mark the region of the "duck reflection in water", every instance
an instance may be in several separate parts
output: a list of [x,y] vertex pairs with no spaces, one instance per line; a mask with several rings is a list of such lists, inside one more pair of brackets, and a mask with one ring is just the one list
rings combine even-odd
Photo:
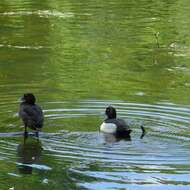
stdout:
[[[104,133],[105,138],[106,142],[116,142],[122,140],[120,139],[124,139],[128,141],[132,140],[130,135],[132,131],[128,125],[126,124],[125,120],[118,118],[117,117],[116,109],[114,107],[110,106],[106,108],[105,113],[105,114],[107,117],[101,125],[100,127],[100,131]],[[140,138],[142,139],[146,133],[144,128],[145,127],[141,126],[142,133]]]
[[130,136],[128,137],[123,138],[125,137],[117,137],[115,134],[103,133],[103,137],[106,143],[109,143],[107,144],[112,143],[119,142],[120,140],[131,141],[131,137]]
[[18,159],[18,169],[20,173],[25,174],[32,174],[32,173],[33,167],[32,169],[32,164],[36,164],[40,162],[40,158],[42,153],[42,145],[39,139],[31,138],[24,138],[24,141],[19,145],[17,149]]

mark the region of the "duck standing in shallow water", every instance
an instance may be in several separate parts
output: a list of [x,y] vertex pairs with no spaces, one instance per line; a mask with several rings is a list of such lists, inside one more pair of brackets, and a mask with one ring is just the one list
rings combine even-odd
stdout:
[[26,137],[28,136],[27,127],[28,127],[36,132],[36,136],[38,136],[38,132],[43,126],[44,117],[43,114],[41,107],[36,104],[35,105],[36,100],[35,96],[31,93],[27,93],[26,95],[25,93],[21,100],[22,101],[20,104],[19,111],[19,115],[22,120],[24,124],[25,129],[24,136]]
[[106,133],[112,134],[116,136],[116,137],[123,138],[130,138],[130,134],[132,131],[123,119],[117,118],[117,116],[116,109],[114,107],[110,106],[106,108],[105,113],[107,117],[101,125],[100,127],[100,131]]

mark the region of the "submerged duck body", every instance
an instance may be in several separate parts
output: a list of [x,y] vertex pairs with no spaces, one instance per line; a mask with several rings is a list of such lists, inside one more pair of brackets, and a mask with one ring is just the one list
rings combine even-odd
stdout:
[[100,129],[101,132],[117,135],[115,136],[119,137],[130,137],[130,134],[132,130],[129,127],[123,119],[117,118],[116,117],[116,112],[115,108],[114,108],[110,106],[107,108],[106,109],[105,114],[107,115],[107,119],[101,124]]
[[19,111],[19,115],[23,122],[25,127],[25,133],[27,133],[27,127],[28,127],[33,130],[39,131],[43,126],[43,122],[44,118],[43,113],[41,107],[36,104],[35,103],[35,96],[33,94],[27,93],[29,94],[24,94],[23,99],[22,97],[22,102],[20,104]]

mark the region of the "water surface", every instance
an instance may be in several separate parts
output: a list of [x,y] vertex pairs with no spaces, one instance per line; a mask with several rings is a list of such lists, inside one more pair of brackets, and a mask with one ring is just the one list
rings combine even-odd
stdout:
[[[0,2],[0,140],[1,144],[0,151],[0,189],[17,189],[21,190],[36,189],[103,189],[128,189],[139,190],[150,189],[185,190],[189,188],[190,182],[189,140],[190,104],[189,98],[190,72],[189,2],[185,0],[175,1],[122,1],[110,0],[106,2],[98,1],[48,1],[36,2],[28,0],[5,1]],[[33,92],[37,97],[38,102],[43,108],[45,116],[45,124],[39,140],[29,137],[25,142],[22,135],[23,126],[17,115],[19,97],[26,92]],[[119,116],[127,121],[133,130],[131,141],[117,140],[99,133],[98,128],[104,118],[104,110],[107,105],[112,105],[117,108]],[[140,139],[141,132],[140,128],[141,124],[145,126],[147,133],[144,138]]]

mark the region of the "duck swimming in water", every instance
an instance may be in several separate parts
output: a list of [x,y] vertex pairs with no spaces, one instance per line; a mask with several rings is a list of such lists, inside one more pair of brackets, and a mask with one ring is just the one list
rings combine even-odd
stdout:
[[[105,113],[107,117],[101,125],[100,127],[100,131],[105,133],[112,134],[119,138],[126,138],[130,139],[130,133],[133,131],[130,128],[123,119],[117,118],[117,116],[116,109],[114,107],[110,106],[106,108]],[[143,126],[141,126],[142,132],[141,138],[143,138],[145,134],[145,130]]]
[[35,105],[36,100],[35,96],[31,93],[27,93],[26,95],[25,93],[23,97],[22,97],[19,109],[19,115],[22,120],[24,124],[25,130],[24,135],[25,137],[28,136],[27,127],[28,127],[36,132],[36,136],[38,136],[38,132],[43,126],[44,117],[43,114],[41,107],[36,104]]

